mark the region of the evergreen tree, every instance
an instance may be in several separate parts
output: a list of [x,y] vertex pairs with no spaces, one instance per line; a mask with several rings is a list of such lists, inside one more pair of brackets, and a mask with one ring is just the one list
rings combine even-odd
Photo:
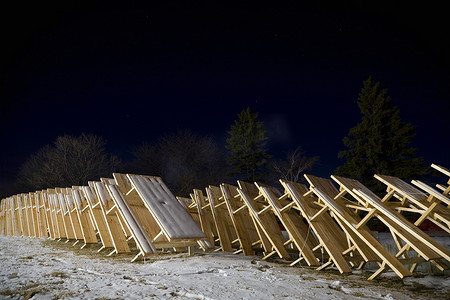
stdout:
[[258,113],[252,113],[249,107],[238,114],[238,118],[231,127],[230,131],[228,131],[229,136],[226,147],[231,153],[229,162],[231,167],[233,168],[233,175],[237,175],[240,179],[251,182],[256,181],[263,180],[267,169],[266,170],[267,159],[271,157],[264,149],[267,139],[265,135],[266,132],[263,128],[263,122],[257,121]]
[[350,130],[347,136],[343,139],[343,143],[349,149],[339,152],[338,157],[346,159],[346,163],[335,171],[337,175],[355,178],[376,192],[381,192],[385,189],[372,175],[381,174],[396,176],[405,179],[417,179],[426,174],[428,168],[423,165],[423,159],[416,157],[416,149],[409,146],[415,135],[415,128],[412,124],[402,121],[399,114],[399,109],[393,105],[391,98],[387,95],[387,89],[380,89],[380,84],[369,77],[364,83],[357,103],[363,116],[361,122]]

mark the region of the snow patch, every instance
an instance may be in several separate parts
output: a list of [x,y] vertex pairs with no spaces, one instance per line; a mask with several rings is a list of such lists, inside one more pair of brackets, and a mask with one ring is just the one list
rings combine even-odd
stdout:
[[380,299],[428,299],[429,295],[407,289],[421,284],[427,288],[443,292],[440,297],[444,298],[449,288],[449,277],[428,275],[418,278],[412,277],[403,279],[404,286],[400,288],[392,288],[387,285],[391,279],[392,271],[382,275],[385,280],[385,285],[367,281],[368,273],[343,276],[334,271],[319,271],[306,267],[294,267],[261,260],[257,257],[250,257],[221,253],[209,253],[199,252],[191,257],[184,254],[163,254],[152,256],[144,263],[140,262],[130,263],[130,257],[118,255],[113,257],[99,258],[95,248],[85,248],[81,251],[71,251],[72,247],[62,241],[58,242],[41,239],[0,236],[0,299],[16,299],[29,297],[33,299],[50,299],[54,298],[87,299],[103,298],[112,299],[165,299],[169,298],[184,299],[357,299],[365,298]]

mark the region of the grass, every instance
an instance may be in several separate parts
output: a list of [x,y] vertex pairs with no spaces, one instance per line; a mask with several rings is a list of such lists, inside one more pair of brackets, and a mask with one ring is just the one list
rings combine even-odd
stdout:
[[359,292],[355,292],[350,295],[352,295],[356,297],[365,298],[366,298],[368,297],[364,294]]
[[51,273],[50,276],[55,277],[64,278],[68,278],[70,277],[63,272],[56,271],[56,272]]
[[[105,256],[112,251],[112,248],[104,249],[102,251],[98,252],[102,244],[88,244],[81,250],[82,243],[79,243],[73,246],[73,240],[65,244],[65,240],[57,241],[48,239],[48,240],[43,241],[43,244],[52,248],[56,252],[60,250],[67,251],[71,251],[75,255],[86,257],[93,259],[98,259],[108,261],[109,264],[116,262],[130,262],[136,255],[139,251],[136,246],[132,245],[130,247],[131,252],[127,253],[115,254],[109,257]],[[151,256],[139,259],[132,264],[145,264],[152,263],[156,261],[178,258],[188,257],[188,253],[186,252],[177,253],[173,251],[167,251],[163,252],[158,252]],[[196,254],[194,255],[202,255],[202,253]]]
[[8,288],[0,291],[0,295],[5,296],[12,296],[17,294],[17,292],[12,290]]
[[21,289],[12,290],[8,288],[0,291],[0,295],[5,296],[14,297],[14,298],[18,296],[18,295],[22,296],[20,298],[24,300],[27,300],[40,293],[44,293],[49,291],[48,288],[38,283],[32,283],[20,288]]

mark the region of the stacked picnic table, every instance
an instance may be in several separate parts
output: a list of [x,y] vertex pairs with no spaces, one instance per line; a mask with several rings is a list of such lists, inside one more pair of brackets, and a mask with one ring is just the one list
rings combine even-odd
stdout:
[[[390,269],[401,278],[411,276],[421,262],[429,262],[441,270],[450,268],[450,251],[419,228],[425,220],[433,223],[444,232],[450,233],[450,172],[447,168],[433,164],[432,167],[449,177],[446,185],[439,184],[434,187],[415,179],[409,183],[397,177],[375,174],[375,178],[386,185],[386,193],[382,198],[356,180],[332,175],[330,179],[304,175],[308,185],[280,179],[280,187],[268,186],[257,182],[253,183],[238,181],[236,185],[224,184],[193,190],[189,198],[175,196],[160,177],[114,173],[112,177],[90,182],[85,186],[73,186],[69,188],[52,188],[31,193],[15,195],[2,200],[0,207],[0,225],[2,235],[55,239],[74,242],[74,246],[81,242],[83,248],[88,244],[99,245],[99,251],[108,251],[108,255],[137,252],[132,261],[142,257],[150,256],[164,249],[193,252],[194,246],[206,251],[221,251],[250,256],[259,255],[262,259],[277,258],[289,262],[292,266],[302,264],[319,270],[335,268],[342,273],[349,273],[373,261],[379,268],[367,279],[372,280]],[[388,229],[397,248],[394,253],[381,244],[370,227],[371,219],[376,219]],[[405,211],[409,213],[408,219],[403,215]]]

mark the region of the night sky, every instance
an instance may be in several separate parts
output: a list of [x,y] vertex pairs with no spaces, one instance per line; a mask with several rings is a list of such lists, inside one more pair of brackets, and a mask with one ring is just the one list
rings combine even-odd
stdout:
[[337,158],[337,153],[344,148],[342,139],[361,117],[356,101],[364,80],[371,76],[381,83],[400,110],[401,118],[418,127],[414,145],[427,164],[436,163],[450,168],[448,149],[450,122],[450,63],[448,41],[448,19],[442,7],[403,6],[398,1],[376,1],[370,5],[354,1],[320,1],[314,4],[298,1],[264,4],[246,3],[220,5],[213,1],[186,1],[182,4],[147,1],[98,1],[44,4],[35,2],[31,4],[21,2],[15,7],[0,7],[1,21],[0,95],[1,103],[0,132],[0,189],[7,194],[20,166],[28,156],[63,134],[93,133],[106,138],[108,151],[128,160],[134,147],[180,129],[213,136],[218,144],[225,145],[226,133],[240,111],[248,106],[260,116],[269,137],[268,151],[276,157],[282,157],[286,150],[302,146],[308,156],[320,156],[320,161],[311,173],[328,177],[343,162]]

